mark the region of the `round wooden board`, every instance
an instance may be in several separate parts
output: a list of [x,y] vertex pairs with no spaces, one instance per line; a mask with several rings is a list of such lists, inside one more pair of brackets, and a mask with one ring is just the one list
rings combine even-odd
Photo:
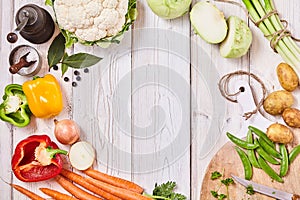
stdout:
[[[244,169],[239,157],[234,148],[234,144],[227,142],[217,153],[212,159],[207,169],[203,180],[200,197],[201,200],[213,200],[214,198],[211,194],[211,190],[217,190],[220,186],[220,180],[211,180],[211,172],[217,171],[225,175],[221,178],[228,178],[232,174],[244,178]],[[284,178],[284,183],[279,183],[272,180],[269,176],[265,174],[263,170],[254,168],[253,173],[252,181],[262,184],[291,193],[300,193],[300,158],[297,158],[290,166],[288,174]],[[237,183],[229,186],[229,196],[231,200],[265,200],[274,199],[257,193],[250,195],[246,194],[246,188]],[[226,187],[222,186],[219,191],[221,193],[226,194]],[[278,173],[280,166],[272,166]]]

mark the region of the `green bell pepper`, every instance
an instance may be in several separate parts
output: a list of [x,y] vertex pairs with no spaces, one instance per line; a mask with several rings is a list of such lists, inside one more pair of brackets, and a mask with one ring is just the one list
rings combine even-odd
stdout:
[[0,119],[6,122],[8,122],[18,127],[23,127],[27,126],[30,122],[31,111],[30,111],[26,97],[22,89],[22,86],[18,84],[10,84],[5,87],[2,104],[0,104]]

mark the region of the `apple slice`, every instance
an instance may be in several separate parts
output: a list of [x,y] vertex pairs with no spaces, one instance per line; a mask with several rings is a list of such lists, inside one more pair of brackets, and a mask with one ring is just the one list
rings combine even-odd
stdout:
[[90,143],[84,141],[80,141],[72,145],[69,152],[69,159],[72,166],[73,167],[79,170],[85,170],[92,166],[94,162],[95,158],[95,151],[93,147]]
[[214,5],[208,2],[201,1],[201,2],[196,3],[193,7],[190,13],[190,20],[195,32],[204,40],[209,43],[216,44],[222,42],[225,38],[227,34],[228,27],[223,13]]

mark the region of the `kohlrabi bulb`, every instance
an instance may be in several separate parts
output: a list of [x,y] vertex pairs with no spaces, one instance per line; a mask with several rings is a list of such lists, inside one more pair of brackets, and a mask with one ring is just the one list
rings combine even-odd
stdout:
[[191,4],[192,0],[147,0],[147,2],[149,6],[156,15],[162,18],[167,19],[173,19],[181,16],[188,12],[189,8]]

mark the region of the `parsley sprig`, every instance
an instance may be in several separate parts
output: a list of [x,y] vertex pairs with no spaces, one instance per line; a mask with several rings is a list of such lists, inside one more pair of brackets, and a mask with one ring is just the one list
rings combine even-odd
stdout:
[[151,199],[162,200],[185,200],[187,199],[186,196],[183,195],[175,192],[174,191],[176,187],[176,182],[170,181],[167,182],[159,185],[156,182],[155,187],[152,195],[144,194],[144,195],[153,198]]
[[[221,183],[216,191],[215,190],[211,190],[211,193],[213,197],[219,200],[223,200],[224,199],[229,198],[229,186],[234,183],[234,180],[231,178],[224,178],[220,180]],[[217,171],[213,171],[215,172],[212,172],[211,176],[211,180],[215,180],[219,179],[224,176],[219,172]],[[224,185],[226,188],[227,194],[221,194],[223,193],[219,194],[218,190],[219,191],[222,185]]]

